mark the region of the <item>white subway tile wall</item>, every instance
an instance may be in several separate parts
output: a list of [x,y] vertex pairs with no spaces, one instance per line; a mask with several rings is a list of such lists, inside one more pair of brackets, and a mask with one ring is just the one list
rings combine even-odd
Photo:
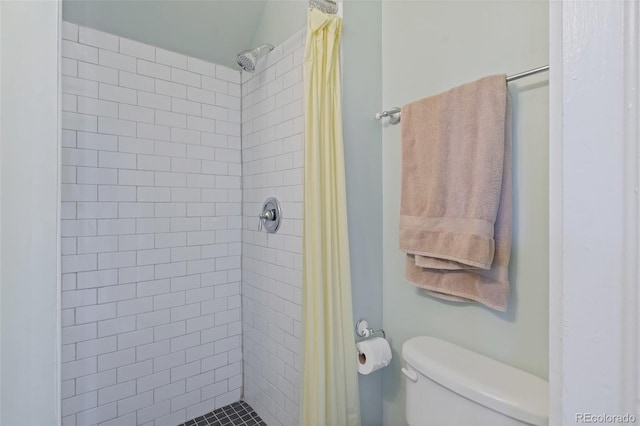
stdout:
[[[302,228],[303,185],[303,132],[304,126],[302,65],[305,31],[302,30],[272,51],[258,66],[255,74],[243,73],[242,94],[243,224],[242,290],[244,371],[244,398],[268,425],[297,425],[299,401],[299,384],[301,369]],[[272,196],[279,198],[283,209],[283,221],[277,233],[269,234],[258,230],[258,215],[265,199]],[[234,104],[225,100],[226,106]]]
[[63,425],[142,425],[178,424],[240,399],[242,385],[241,288],[241,231],[240,72],[95,30],[64,22],[62,47],[63,135],[62,170],[63,326],[62,403]]

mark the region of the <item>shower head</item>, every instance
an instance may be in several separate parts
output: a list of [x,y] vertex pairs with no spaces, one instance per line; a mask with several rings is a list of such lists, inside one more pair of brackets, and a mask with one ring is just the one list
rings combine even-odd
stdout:
[[254,73],[257,62],[259,58],[270,51],[274,50],[274,46],[269,44],[263,44],[258,47],[251,50],[247,50],[242,52],[237,55],[237,61],[238,65],[247,72]]
[[338,10],[338,6],[336,2],[332,0],[309,0],[309,5],[311,8],[315,8],[327,14],[336,14]]

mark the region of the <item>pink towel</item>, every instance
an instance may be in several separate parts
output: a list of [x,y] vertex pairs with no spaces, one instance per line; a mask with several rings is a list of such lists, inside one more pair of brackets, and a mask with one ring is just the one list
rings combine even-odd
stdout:
[[476,301],[496,310],[505,311],[509,295],[508,268],[511,243],[512,204],[511,169],[511,113],[505,75],[495,75],[457,87],[446,92],[407,105],[402,108],[402,129],[403,159],[400,231],[400,248],[407,253],[406,280],[429,291],[432,295],[451,300]]

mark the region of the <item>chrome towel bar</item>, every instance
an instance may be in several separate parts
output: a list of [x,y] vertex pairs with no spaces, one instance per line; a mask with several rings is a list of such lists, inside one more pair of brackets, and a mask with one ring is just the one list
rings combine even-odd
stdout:
[[[394,107],[394,108],[380,112],[376,113],[374,117],[378,120],[386,117],[390,118],[390,124],[396,124],[400,121],[401,111],[401,107]],[[549,65],[546,65],[506,77],[506,81],[510,82],[539,73],[544,72],[549,70]]]

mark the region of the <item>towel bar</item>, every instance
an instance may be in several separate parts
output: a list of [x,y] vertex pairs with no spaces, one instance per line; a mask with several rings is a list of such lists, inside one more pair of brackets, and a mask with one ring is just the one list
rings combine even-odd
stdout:
[[[380,112],[376,113],[374,117],[377,121],[385,117],[390,117],[390,124],[396,124],[400,122],[401,116],[401,107],[394,107],[394,108]],[[539,73],[544,72],[549,70],[549,65],[546,65],[506,77],[506,81],[510,82]]]

